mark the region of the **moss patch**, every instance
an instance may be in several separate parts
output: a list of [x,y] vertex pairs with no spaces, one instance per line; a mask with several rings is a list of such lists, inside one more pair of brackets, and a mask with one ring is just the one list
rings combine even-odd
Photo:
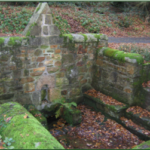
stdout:
[[138,145],[131,149],[150,149],[150,140],[145,142],[144,142]]
[[4,37],[0,37],[0,44],[1,46],[4,42],[5,38]]
[[67,38],[69,38],[70,43],[71,42],[73,38],[74,37],[70,34],[65,34],[61,35],[65,38],[64,39],[65,44],[67,42]]
[[42,4],[43,3],[40,3],[38,8],[36,10],[36,14],[38,12]]
[[84,40],[86,43],[87,39],[88,39],[86,34],[82,34],[80,35],[84,36]]
[[131,59],[135,59],[136,60],[138,64],[143,64],[144,59],[143,59],[142,55],[133,53],[129,53],[121,51],[115,49],[107,48],[104,49],[104,46],[101,50],[100,48],[100,52],[103,48],[103,55],[107,56],[108,57],[116,59],[121,62],[125,62],[126,60],[124,59],[128,58]]
[[[31,24],[26,34],[26,36],[30,36],[31,33],[30,33],[33,27],[37,25],[37,23],[35,22]],[[34,36],[33,35],[33,37],[34,37]]]
[[97,37],[97,42],[99,42],[100,38],[102,35],[103,34],[93,34],[96,39]]
[[20,46],[21,44],[22,38],[18,37],[10,37],[8,44],[9,45],[15,46],[14,45]]
[[44,49],[48,48],[49,47],[45,45],[41,45],[41,48]]
[[23,107],[19,104],[15,102],[10,102],[12,103],[6,103],[0,106],[0,120],[1,124],[0,133],[4,139],[5,135],[6,136],[9,138],[14,138],[12,139],[16,141],[12,144],[13,147],[14,145],[15,149],[64,149],[62,145],[49,133],[47,129],[44,128],[38,120],[34,117]]

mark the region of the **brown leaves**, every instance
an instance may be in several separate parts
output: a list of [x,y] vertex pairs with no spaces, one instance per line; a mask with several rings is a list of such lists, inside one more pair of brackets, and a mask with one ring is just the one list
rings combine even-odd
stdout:
[[146,87],[150,87],[150,81],[148,81],[143,83],[142,82],[142,86],[145,88]]
[[12,117],[7,117],[9,118],[5,119],[5,122],[9,122],[10,121]]
[[24,119],[29,118],[27,114],[25,113]]
[[146,130],[145,128],[138,125],[134,123],[130,118],[130,120],[126,119],[128,118],[122,117],[119,119],[122,120],[124,123],[125,121],[126,126],[131,126],[135,128],[137,130],[141,130],[141,132],[149,136],[150,136],[150,131]]
[[140,118],[143,117],[149,117],[150,119],[150,112],[145,109],[142,108],[138,106],[133,106],[129,108],[125,111],[128,112],[132,112],[134,114],[140,114]]
[[[69,129],[67,133],[67,135],[61,135],[59,136],[58,134],[55,136],[55,131],[54,129],[52,133],[58,140],[60,137],[61,141],[61,144],[67,149],[73,149],[77,147],[82,149],[80,145],[79,147],[79,141],[75,142],[78,138],[80,142],[84,139],[84,142],[81,142],[83,144],[82,146],[86,149],[96,148],[97,149],[129,149],[134,146],[140,144],[142,141],[138,139],[138,137],[134,135],[127,130],[121,125],[114,121],[115,120],[108,119],[104,123],[104,120],[105,116],[100,112],[96,112],[92,110],[91,109],[90,107],[83,105],[78,105],[77,107],[82,113],[82,121],[80,125],[74,127],[68,128]],[[70,142],[71,143],[75,143],[68,146],[67,147],[63,139],[64,137],[68,138]],[[63,119],[60,119],[57,124],[55,124],[56,133],[58,132],[58,128],[61,131],[57,126],[62,124]],[[144,134],[148,134],[148,131],[142,131],[146,133]],[[67,129],[67,126],[65,124],[65,129]],[[128,124],[129,120],[127,121],[125,120]],[[137,143],[134,142],[136,141]]]
[[106,104],[110,105],[114,105],[125,106],[125,104],[124,104],[120,102],[119,102],[111,97],[109,96],[107,96],[101,93],[100,92],[93,89],[90,90],[88,90],[88,91],[84,93],[86,94],[93,97],[98,98],[104,102]]

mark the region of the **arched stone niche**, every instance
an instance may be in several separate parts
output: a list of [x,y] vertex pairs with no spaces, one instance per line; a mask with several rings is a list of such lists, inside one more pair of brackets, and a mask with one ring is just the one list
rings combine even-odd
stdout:
[[50,89],[54,88],[55,86],[55,77],[53,76],[48,75],[44,75],[42,76],[38,79],[36,87],[36,91],[39,91],[41,95],[41,101],[46,101],[44,100],[49,101],[50,101],[50,99],[49,95]]

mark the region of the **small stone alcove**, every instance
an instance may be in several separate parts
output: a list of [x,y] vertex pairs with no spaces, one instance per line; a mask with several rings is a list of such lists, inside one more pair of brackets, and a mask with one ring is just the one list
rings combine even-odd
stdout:
[[36,87],[36,91],[41,92],[39,93],[41,96],[40,102],[41,100],[41,102],[44,101],[50,102],[50,93],[49,93],[51,88],[52,89],[53,89],[55,85],[55,80],[54,76],[46,75],[41,76],[39,79],[38,79]]
[[46,102],[50,101],[48,92],[49,90],[48,85],[47,84],[43,85],[43,86],[41,90],[41,101],[48,101]]

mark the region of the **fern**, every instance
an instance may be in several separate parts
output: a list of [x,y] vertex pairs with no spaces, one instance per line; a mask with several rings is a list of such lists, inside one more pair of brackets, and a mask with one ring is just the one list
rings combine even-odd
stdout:
[[59,109],[55,112],[55,116],[56,118],[60,117],[63,111],[64,107],[68,108],[71,112],[72,111],[71,107],[73,106],[77,107],[77,104],[74,102],[69,103],[65,103],[59,102],[62,104]]

